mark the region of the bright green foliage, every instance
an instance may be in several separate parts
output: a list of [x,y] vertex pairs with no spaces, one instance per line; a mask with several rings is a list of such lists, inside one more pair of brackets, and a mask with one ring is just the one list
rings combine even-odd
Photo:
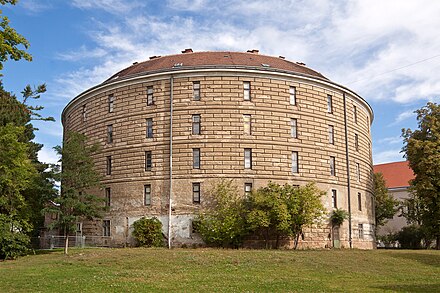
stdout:
[[14,220],[4,214],[0,214],[0,259],[14,259],[19,256],[26,255],[29,251],[30,240],[29,236],[25,233],[28,228],[25,222],[18,220]]
[[346,219],[347,219],[349,215],[348,212],[342,209],[335,209],[332,213],[330,217],[330,220],[333,227],[341,226]]
[[8,123],[6,126],[0,126],[0,221],[0,258],[14,258],[27,252],[26,246],[29,242],[29,238],[26,234],[31,228],[25,211],[27,204],[23,192],[29,186],[32,179],[38,174],[28,157],[28,144],[19,141],[19,137],[23,136],[24,127],[18,127]]
[[375,208],[375,223],[376,231],[378,227],[379,227],[384,225],[389,219],[393,218],[394,214],[396,213],[399,202],[393,198],[391,194],[389,194],[387,189],[385,180],[382,173],[374,173],[374,186]]
[[269,246],[269,240],[275,237],[277,241],[276,247],[278,247],[279,238],[283,236],[289,236],[290,232],[291,216],[289,212],[289,206],[288,201],[289,195],[289,191],[293,191],[290,185],[283,186],[270,182],[269,182],[268,186],[259,189],[255,192],[253,192],[249,198],[249,204],[250,204],[247,217],[247,223],[249,226],[250,230],[264,237],[266,246],[267,249]]
[[148,218],[142,217],[142,218],[134,222],[133,225],[134,230],[133,233],[134,238],[138,241],[139,246],[150,247],[160,247],[164,246],[164,238],[162,234],[162,223],[156,217]]
[[[92,219],[95,218],[102,218],[102,213],[106,210],[102,199],[90,191],[94,188],[99,188],[100,176],[94,168],[94,163],[91,156],[98,150],[98,145],[88,145],[86,136],[80,133],[73,132],[66,133],[63,147],[57,146],[55,149],[61,157],[62,171],[59,175],[61,182],[61,192],[60,196],[53,199],[54,204],[47,208],[46,212],[58,214],[58,218],[51,224],[51,228],[60,228],[64,233],[64,237],[74,232],[76,223],[82,218]],[[67,253],[67,240],[66,242],[65,252]]]
[[[16,60],[24,59],[29,61],[33,60],[30,54],[25,51],[29,48],[29,42],[21,35],[16,32],[9,24],[9,19],[5,16],[1,16],[2,12],[0,9],[0,70],[3,69],[3,63],[9,59]],[[17,1],[15,0],[1,0],[0,3],[1,5],[10,4],[15,5]],[[21,49],[20,50],[20,46],[25,48]]]
[[197,228],[206,244],[213,246],[232,247],[238,247],[242,245],[243,239],[247,234],[247,230],[245,225],[244,208],[244,202],[232,180],[222,180],[214,186],[206,196],[207,199],[201,212],[197,218]]
[[304,227],[309,226],[317,222],[323,214],[325,210],[321,201],[321,197],[324,193],[317,188],[315,184],[311,183],[301,187],[294,186],[287,184],[283,186],[275,183],[269,182],[268,186],[259,189],[250,196],[249,201],[250,205],[247,220],[250,229],[264,237],[267,248],[269,239],[276,237],[276,247],[278,247],[279,237],[286,237],[290,236],[294,237],[294,248],[296,249],[298,242],[300,236],[303,232]]
[[440,250],[440,105],[433,103],[428,103],[427,105],[416,111],[418,124],[418,129],[413,131],[410,129],[402,129],[402,135],[404,138],[404,144],[403,150],[411,168],[415,174],[415,178],[411,182],[411,190],[416,198],[419,206],[421,225],[432,237],[436,239],[436,248]]

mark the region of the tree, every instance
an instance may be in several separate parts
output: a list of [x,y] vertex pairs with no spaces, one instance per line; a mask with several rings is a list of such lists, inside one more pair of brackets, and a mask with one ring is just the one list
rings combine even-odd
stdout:
[[155,217],[149,218],[142,217],[142,218],[138,220],[133,223],[133,237],[138,241],[139,246],[150,247],[160,247],[164,246],[164,238],[162,232],[162,224],[159,219]]
[[314,183],[310,183],[305,186],[299,187],[287,184],[283,186],[269,181],[268,186],[259,189],[251,195],[249,199],[250,205],[247,219],[249,228],[253,231],[263,235],[267,249],[269,239],[274,236],[276,240],[275,245],[278,249],[280,237],[285,237],[292,236],[294,239],[294,249],[296,249],[301,235],[305,227],[310,226],[319,221],[325,210],[320,199],[324,193],[318,189]]
[[251,194],[249,198],[249,211],[247,217],[247,222],[252,232],[260,234],[264,237],[265,247],[269,249],[269,240],[275,237],[276,241],[275,247],[278,248],[280,237],[288,236],[290,231],[290,224],[291,216],[288,209],[287,199],[288,195],[284,187],[272,182],[269,182],[267,187],[261,188]]
[[416,177],[411,182],[411,191],[418,200],[421,221],[421,225],[432,237],[436,239],[436,249],[440,249],[440,105],[429,102],[427,105],[416,111],[418,124],[418,129],[413,131],[410,129],[402,129],[402,135],[404,139],[404,146],[402,149],[409,164]]
[[27,252],[26,246],[29,244],[29,238],[26,233],[30,231],[31,227],[27,217],[23,215],[23,211],[26,207],[26,200],[22,193],[25,189],[29,187],[32,177],[36,176],[37,172],[28,157],[28,144],[19,141],[20,136],[24,134],[24,127],[17,127],[12,124],[8,124],[4,126],[0,126],[0,224],[2,232],[0,236],[1,249],[0,258],[16,257]]
[[225,247],[238,247],[242,245],[244,237],[248,234],[245,226],[244,205],[243,198],[239,195],[237,187],[234,185],[232,180],[227,180],[223,179],[215,184],[207,193],[207,199],[196,220],[197,229],[205,243],[209,245]]
[[[25,50],[29,48],[29,42],[21,35],[16,32],[9,24],[9,19],[5,16],[0,16],[0,70],[4,69],[3,68],[3,63],[9,59],[15,60],[16,61],[22,59],[30,61],[32,60],[32,56]],[[16,4],[17,0],[0,0],[1,5],[9,4],[14,5]],[[3,13],[0,9],[0,15]],[[20,47],[24,47],[24,49],[20,49]]]
[[374,186],[375,208],[375,226],[377,231],[378,227],[382,226],[389,220],[387,219],[392,219],[397,210],[397,205],[398,207],[399,202],[393,198],[391,194],[389,194],[386,184],[385,180],[382,173],[374,173]]
[[100,185],[100,176],[94,168],[92,156],[98,149],[98,145],[94,144],[88,146],[86,136],[80,133],[74,132],[68,132],[65,136],[63,147],[59,146],[54,147],[57,152],[61,157],[62,170],[59,174],[59,178],[61,182],[61,192],[60,196],[53,199],[53,204],[44,210],[47,212],[57,214],[57,219],[51,223],[50,228],[57,228],[62,231],[66,239],[64,253],[68,254],[68,236],[75,231],[76,224],[80,219],[85,218],[91,220],[95,218],[102,218],[102,215],[106,208],[103,203],[103,199],[93,193]]

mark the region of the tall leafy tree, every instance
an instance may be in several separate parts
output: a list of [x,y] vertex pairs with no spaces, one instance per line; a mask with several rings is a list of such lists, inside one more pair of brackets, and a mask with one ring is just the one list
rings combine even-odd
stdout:
[[247,234],[245,223],[243,198],[239,194],[237,187],[232,180],[228,180],[222,179],[207,192],[206,200],[195,224],[203,239],[208,245],[226,247],[238,247],[242,245],[243,239]]
[[[9,19],[5,16],[2,15],[2,11],[0,9],[0,70],[4,69],[3,68],[3,63],[9,59],[16,60],[24,59],[30,61],[32,60],[32,56],[26,52],[30,45],[28,41],[13,28],[9,24]],[[0,5],[10,4],[15,5],[17,2],[17,0],[0,0]]]
[[374,185],[375,209],[375,222],[376,232],[378,229],[378,227],[382,226],[389,220],[387,219],[392,219],[396,212],[399,202],[395,199],[392,196],[388,191],[385,180],[382,173],[374,173],[374,179],[373,177]]
[[51,223],[51,228],[57,228],[61,230],[65,237],[65,254],[68,254],[68,238],[69,234],[75,232],[76,223],[85,218],[91,220],[97,218],[101,218],[105,209],[102,198],[96,195],[96,191],[100,186],[100,174],[95,170],[92,156],[98,149],[98,145],[94,144],[88,145],[86,136],[80,133],[74,132],[66,133],[63,146],[58,146],[54,148],[61,157],[62,171],[59,175],[61,183],[61,192],[60,196],[53,199],[53,203],[44,211],[57,214],[57,219]]
[[440,105],[429,102],[427,105],[416,111],[418,124],[418,129],[414,131],[410,129],[402,129],[402,135],[404,138],[404,146],[402,150],[405,154],[410,166],[416,176],[411,182],[411,190],[418,201],[420,212],[421,225],[429,232],[432,237],[436,239],[436,249],[440,249]]
[[0,231],[0,258],[14,258],[19,255],[26,253],[26,247],[29,243],[29,238],[26,233],[31,229],[28,219],[23,212],[26,206],[26,201],[23,195],[23,191],[28,188],[33,177],[37,175],[36,171],[28,156],[28,144],[18,140],[24,133],[24,127],[17,127],[10,123],[4,126],[0,126]]

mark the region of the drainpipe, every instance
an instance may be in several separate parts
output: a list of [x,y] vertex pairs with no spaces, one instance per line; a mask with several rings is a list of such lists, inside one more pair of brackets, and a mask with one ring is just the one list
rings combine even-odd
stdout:
[[352,247],[352,226],[351,207],[351,193],[350,174],[350,170],[349,149],[348,129],[347,122],[347,110],[346,99],[346,95],[347,94],[343,93],[344,113],[345,132],[346,150],[346,157],[347,179],[348,201],[348,208],[349,236],[349,245],[351,249]]
[[168,224],[168,248],[171,249],[171,233],[172,227],[171,223],[172,209],[172,196],[173,188],[172,190],[173,184],[172,183],[173,176],[172,169],[173,163],[172,165],[173,145],[173,77],[171,74],[170,81],[170,146],[169,144],[170,150],[170,154],[169,161],[170,159],[169,168],[169,178],[170,176],[169,183],[170,187],[169,188],[169,208],[168,215],[169,219]]

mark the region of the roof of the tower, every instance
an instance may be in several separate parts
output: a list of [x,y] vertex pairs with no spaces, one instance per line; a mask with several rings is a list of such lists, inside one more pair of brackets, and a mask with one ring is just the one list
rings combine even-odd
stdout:
[[184,68],[199,67],[238,67],[236,68],[248,67],[286,71],[306,75],[327,79],[323,75],[316,71],[306,67],[304,63],[288,61],[282,56],[276,57],[264,55],[260,55],[257,50],[250,50],[247,52],[232,52],[228,51],[208,52],[193,52],[192,49],[186,49],[180,54],[164,56],[151,56],[150,60],[138,63],[136,62],[131,66],[117,73],[108,79],[108,81],[119,78],[123,78],[144,73]]

